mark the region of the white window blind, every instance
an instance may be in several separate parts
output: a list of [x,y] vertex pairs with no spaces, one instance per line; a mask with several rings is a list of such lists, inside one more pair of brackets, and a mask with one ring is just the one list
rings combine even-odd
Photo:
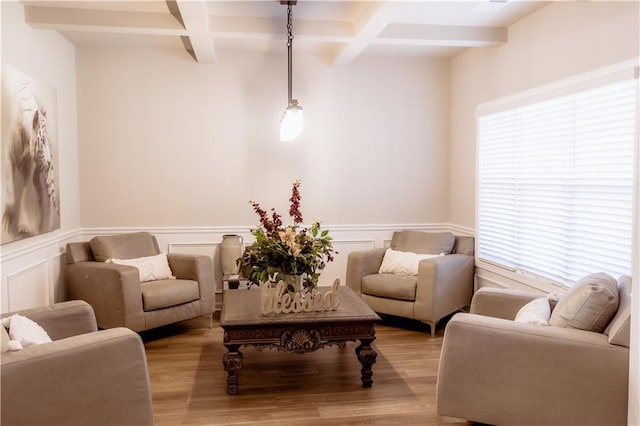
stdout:
[[603,271],[617,277],[631,271],[634,158],[636,131],[637,79],[630,79],[560,97],[489,114],[479,117],[478,188],[477,234],[479,258],[517,271],[534,275],[568,286],[588,273]]

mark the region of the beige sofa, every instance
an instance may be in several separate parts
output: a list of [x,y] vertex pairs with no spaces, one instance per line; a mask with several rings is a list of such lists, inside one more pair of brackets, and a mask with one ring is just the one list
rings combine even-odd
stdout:
[[617,312],[603,334],[579,329],[519,323],[512,321],[521,307],[541,294],[498,289],[482,288],[474,295],[470,314],[458,313],[448,323],[443,343],[437,382],[437,409],[439,414],[490,424],[509,425],[626,425],[628,390],[629,338],[631,283],[630,277],[622,277],[618,283],[620,301]]
[[[0,362],[1,394],[0,398],[1,410],[0,422],[3,426],[42,425],[96,425],[153,425],[152,400],[144,347],[139,335],[125,328],[98,331],[93,310],[87,303],[80,301],[70,301],[46,307],[16,312],[38,323],[48,334],[53,342],[27,347],[18,351],[3,352],[7,346],[3,344],[3,351]],[[14,313],[5,313],[2,317],[10,316]]]
[[398,231],[393,234],[390,249],[403,252],[437,254],[445,253],[446,255],[420,261],[417,275],[405,275],[379,272],[387,248],[379,248],[349,253],[346,278],[346,285],[354,290],[375,312],[419,320],[430,325],[431,335],[435,336],[437,323],[444,317],[470,304],[474,285],[474,237],[456,236],[449,232],[435,233],[416,231]]
[[171,272],[178,279],[167,279],[141,282],[138,270],[134,266],[106,263],[107,258],[130,259],[157,255],[161,253],[156,238],[147,232],[139,232],[108,236],[95,237],[89,242],[71,243],[67,244],[65,278],[69,297],[86,301],[94,308],[99,328],[126,327],[134,331],[141,331],[205,315],[211,315],[214,311],[214,286],[211,257],[206,256],[169,253],[167,257]]

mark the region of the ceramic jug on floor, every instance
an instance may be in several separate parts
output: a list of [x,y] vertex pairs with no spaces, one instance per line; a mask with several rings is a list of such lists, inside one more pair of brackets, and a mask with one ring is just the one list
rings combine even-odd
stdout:
[[242,236],[232,234],[223,235],[223,240],[220,245],[220,258],[221,268],[223,275],[238,275],[238,267],[236,260],[242,256],[244,248]]

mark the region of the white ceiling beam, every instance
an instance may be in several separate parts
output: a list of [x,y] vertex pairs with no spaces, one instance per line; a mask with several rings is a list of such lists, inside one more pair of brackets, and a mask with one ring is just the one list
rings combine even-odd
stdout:
[[158,13],[77,9],[71,9],[48,7],[39,7],[25,6],[25,21],[34,28],[67,31],[109,32],[139,34],[186,35],[185,29],[171,15]]
[[363,12],[354,26],[356,30],[353,39],[334,57],[333,64],[341,66],[348,65],[359,55],[373,42],[389,23],[389,18],[386,13],[388,8],[387,1],[377,1],[375,2],[370,2]]
[[[280,38],[285,40],[287,32],[286,19],[278,19],[220,16],[215,18],[215,26],[212,30],[214,37],[245,39],[271,39]],[[350,23],[345,21],[328,21],[295,19],[293,29],[294,38],[316,41],[346,43],[352,40],[352,27]]]
[[177,5],[195,57],[198,63],[211,64],[214,62],[214,48],[213,39],[210,32],[209,16],[207,2],[204,0],[176,0]]
[[476,47],[493,46],[504,43],[508,41],[508,32],[506,28],[481,27],[459,26],[446,26],[411,24],[391,24],[382,31],[377,39],[372,43],[379,44],[412,45],[415,46],[447,46]]

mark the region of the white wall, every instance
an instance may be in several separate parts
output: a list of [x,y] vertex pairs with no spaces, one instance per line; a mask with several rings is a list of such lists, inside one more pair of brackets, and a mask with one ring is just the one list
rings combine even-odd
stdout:
[[175,50],[118,49],[95,47],[78,49],[78,77],[82,227],[163,226],[255,226],[258,221],[247,201],[254,200],[287,216],[291,184],[296,177],[302,180],[302,212],[307,222],[315,217],[328,224],[446,223],[448,203],[448,177],[449,61],[411,58],[363,57],[347,67],[332,67],[313,55],[294,54],[294,94],[305,111],[305,132],[297,142],[283,143],[278,140],[279,121],[287,102],[286,73],[286,53],[217,52],[215,65],[199,65],[186,53]]
[[56,89],[57,93],[57,127],[60,191],[61,228],[53,232],[2,245],[0,257],[2,282],[0,295],[2,311],[19,309],[65,299],[64,289],[60,277],[62,254],[65,243],[76,235],[80,228],[78,157],[77,112],[75,46],[56,32],[44,30],[35,30],[25,24],[22,3],[14,1],[2,1],[0,5],[2,11],[1,22],[2,63],[7,64]]
[[[453,59],[451,66],[451,136],[449,221],[468,228],[475,228],[476,129],[475,108],[479,104],[640,56],[640,2],[556,2],[522,20],[509,28],[509,42],[501,47],[469,50]],[[629,425],[640,425],[640,369],[638,357],[640,303],[638,293],[634,291],[633,326],[630,370]],[[634,283],[640,279],[638,262],[640,246],[638,233],[640,208],[636,207],[635,217],[635,258]],[[479,269],[478,274],[483,279],[500,279],[495,275]]]

